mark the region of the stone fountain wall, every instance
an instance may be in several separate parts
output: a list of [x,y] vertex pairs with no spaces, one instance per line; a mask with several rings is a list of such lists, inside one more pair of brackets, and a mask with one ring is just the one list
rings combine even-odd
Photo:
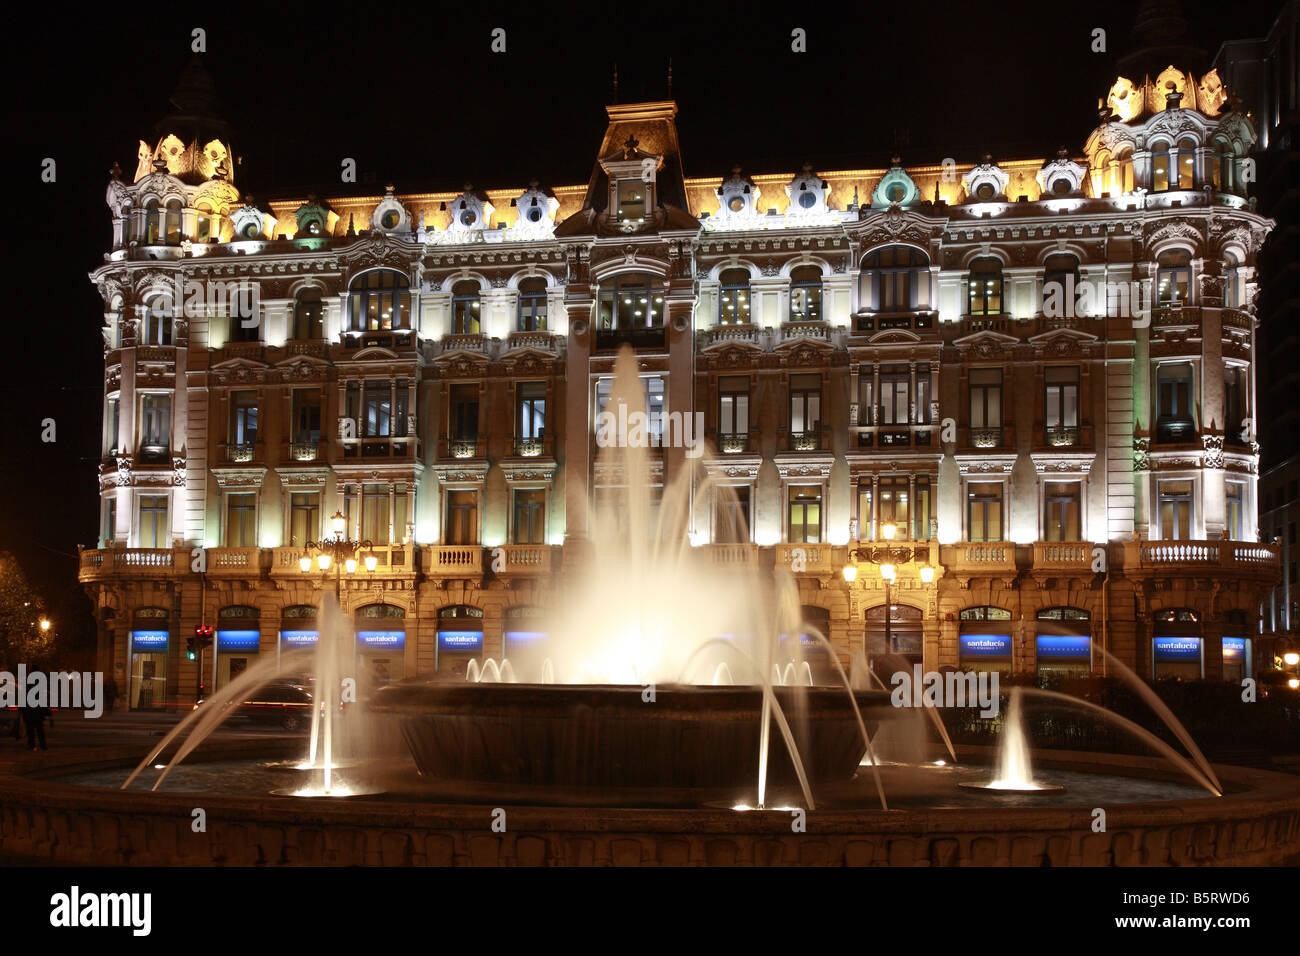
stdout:
[[[368,803],[209,794],[195,795],[92,790],[38,777],[0,773],[0,863],[37,862],[74,865],[434,865],[660,865],[1002,866],[1277,865],[1300,863],[1300,778],[1264,771],[1219,766],[1228,797],[1115,807],[1108,812],[1108,831],[1093,834],[1088,809],[837,811],[808,814],[806,833],[791,833],[790,814],[697,810],[619,810],[507,807],[506,832],[493,833],[491,806]],[[1161,762],[1142,758],[1044,753],[1039,760],[1083,769],[1162,772]],[[191,812],[198,805],[207,812],[207,832],[193,833]],[[41,772],[73,770],[48,759]]]

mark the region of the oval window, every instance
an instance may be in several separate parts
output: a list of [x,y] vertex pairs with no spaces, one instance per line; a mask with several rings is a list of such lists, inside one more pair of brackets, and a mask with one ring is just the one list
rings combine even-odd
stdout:
[[473,225],[477,218],[475,211],[465,209],[460,216],[460,221],[462,225],[467,227]]
[[1072,191],[1072,184],[1068,179],[1062,178],[1058,178],[1052,184],[1052,192],[1057,195],[1065,195]]
[[743,210],[745,205],[743,197],[736,195],[729,202],[729,209],[734,212],[739,212]]
[[311,221],[308,225],[307,230],[310,235],[319,235],[321,232],[321,225],[319,221]]
[[398,213],[394,210],[390,210],[381,217],[381,225],[386,229],[393,229],[398,226],[400,219]]
[[255,222],[249,222],[243,227],[242,234],[245,238],[253,239],[257,237],[260,231],[258,224]]
[[993,198],[996,194],[994,186],[989,183],[981,183],[976,190],[976,196],[981,199],[987,200]]
[[799,203],[802,208],[807,209],[811,209],[816,203],[816,196],[811,192],[802,192],[799,198]]
[[536,207],[531,207],[527,212],[527,217],[530,222],[536,223],[541,221],[543,215],[541,209]]
[[887,189],[886,196],[891,203],[896,203],[901,202],[906,195],[906,188],[900,183],[894,183]]

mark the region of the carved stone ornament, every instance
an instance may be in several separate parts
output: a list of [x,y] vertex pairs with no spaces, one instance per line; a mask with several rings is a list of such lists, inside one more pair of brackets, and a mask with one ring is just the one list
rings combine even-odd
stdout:
[[1136,471],[1144,471],[1150,469],[1150,460],[1149,456],[1150,446],[1150,437],[1135,437],[1133,440],[1133,466]]
[[1202,440],[1204,449],[1203,460],[1204,467],[1209,468],[1221,469],[1225,467],[1225,462],[1223,448],[1225,438],[1221,435],[1204,434]]

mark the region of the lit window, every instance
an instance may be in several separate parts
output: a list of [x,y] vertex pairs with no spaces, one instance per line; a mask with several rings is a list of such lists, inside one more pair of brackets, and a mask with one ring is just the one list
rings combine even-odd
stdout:
[[751,308],[748,270],[740,268],[726,270],[720,275],[721,287],[719,302],[719,324],[745,324],[751,321]]
[[1001,261],[995,258],[987,257],[974,260],[972,264],[968,280],[969,294],[968,300],[969,304],[968,314],[972,316],[999,315],[1003,313],[1003,278]]
[[619,222],[638,222],[644,219],[646,208],[646,198],[647,184],[637,179],[631,180],[619,180],[617,186],[617,218]]
[[479,285],[476,281],[469,280],[456,283],[453,287],[452,310],[452,334],[481,334],[481,305]]
[[801,266],[791,271],[790,322],[820,321],[822,317],[822,277],[820,268],[816,266]]

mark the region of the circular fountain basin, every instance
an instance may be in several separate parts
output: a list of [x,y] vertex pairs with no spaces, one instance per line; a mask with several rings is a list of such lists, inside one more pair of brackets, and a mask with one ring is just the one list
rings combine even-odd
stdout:
[[[763,691],[755,686],[659,686],[652,690],[635,685],[596,685],[472,684],[412,681],[382,687],[371,700],[372,711],[395,715],[420,773],[433,778],[532,790],[636,789],[725,792],[724,800],[739,788],[752,789],[758,776]],[[798,753],[810,784],[851,779],[865,751],[854,700],[871,735],[882,720],[897,716],[887,693],[839,689],[779,687],[773,692],[792,729]],[[768,745],[767,783],[773,787],[797,785],[798,776],[774,717]]]

